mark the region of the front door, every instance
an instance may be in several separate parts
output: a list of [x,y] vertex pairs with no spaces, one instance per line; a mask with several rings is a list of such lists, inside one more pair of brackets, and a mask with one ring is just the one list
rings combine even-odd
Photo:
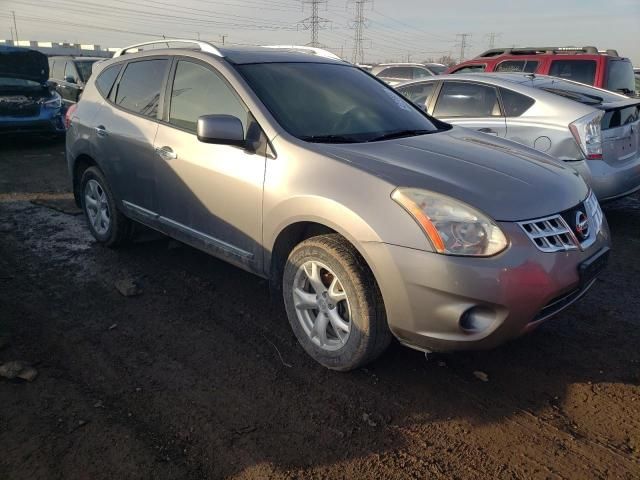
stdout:
[[472,129],[488,134],[504,138],[506,137],[506,120],[501,109],[496,89],[492,86],[483,84],[465,81],[444,81],[438,95],[432,114],[437,118],[446,122]]
[[210,66],[193,60],[179,59],[176,63],[173,72],[164,123],[159,126],[155,141],[157,196],[159,203],[160,221],[175,233],[190,237],[190,243],[254,270],[262,263],[261,238],[261,206],[266,157],[263,153],[252,153],[240,147],[203,143],[197,140],[196,127],[198,117],[207,114],[223,114],[235,116],[242,121],[246,137],[247,127],[254,122],[246,107],[231,86]]

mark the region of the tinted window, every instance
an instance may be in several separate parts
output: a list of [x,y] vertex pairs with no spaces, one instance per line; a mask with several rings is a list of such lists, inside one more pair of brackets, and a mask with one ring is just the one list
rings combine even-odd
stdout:
[[66,80],[68,76],[69,77],[74,80],[77,81],[77,74],[76,70],[72,61],[68,61],[65,67],[64,78]]
[[440,92],[433,114],[436,117],[481,117],[500,116],[501,114],[495,88],[489,86],[465,82],[451,82],[444,83]]
[[80,79],[85,82],[88,80],[91,75],[92,71],[92,67],[95,61],[75,61],[75,65],[79,75]]
[[525,95],[520,94],[511,90],[500,88],[500,92],[506,117],[516,117],[521,115],[535,103],[535,100]]
[[444,73],[447,69],[447,67],[443,65],[427,65],[428,69],[436,75],[438,75]]
[[496,72],[519,72],[532,73],[536,71],[539,62],[531,60],[510,60],[499,63],[495,69]]
[[593,60],[554,60],[551,64],[549,75],[571,80],[590,85],[594,84],[596,68],[596,62]]
[[468,65],[458,69],[451,73],[466,73],[481,72],[485,71],[486,66],[484,65]]
[[64,78],[64,76],[66,61],[63,59],[56,59],[54,62],[53,73],[50,74],[52,78],[60,80]]
[[157,117],[160,92],[168,61],[164,59],[156,59],[135,62],[128,64],[120,81],[117,89],[116,104],[127,110],[150,117]]
[[426,107],[427,104],[433,92],[436,82],[424,82],[422,83],[410,85],[403,87],[398,88],[398,91],[410,100],[415,103],[421,107]]
[[413,68],[413,79],[418,79],[433,76],[430,72],[425,69],[421,68]]
[[108,97],[112,87],[122,67],[122,64],[117,64],[104,69],[102,72],[97,78],[95,83],[98,90],[103,97]]
[[378,74],[378,76],[386,78],[393,78],[406,79],[408,80],[413,78],[412,67],[391,67],[385,69]]
[[243,75],[254,91],[283,128],[293,135],[306,141],[317,142],[347,143],[371,141],[384,135],[395,134],[411,135],[408,131],[428,133],[438,130],[431,120],[400,94],[377,81],[356,67],[343,64],[302,63],[266,63],[241,65],[236,67]]
[[195,63],[186,61],[179,61],[177,66],[172,89],[170,109],[169,122],[179,127],[195,132],[198,117],[207,114],[222,114],[233,115],[241,120],[246,131],[247,110],[224,80],[210,69]]
[[625,99],[622,95],[615,93],[576,83],[566,81],[559,79],[551,79],[539,77],[533,81],[533,86],[542,90],[589,105],[598,105],[602,103],[618,102]]
[[622,60],[611,60],[608,62],[607,73],[607,90],[616,91],[630,96],[635,90],[635,82],[632,64],[628,61]]

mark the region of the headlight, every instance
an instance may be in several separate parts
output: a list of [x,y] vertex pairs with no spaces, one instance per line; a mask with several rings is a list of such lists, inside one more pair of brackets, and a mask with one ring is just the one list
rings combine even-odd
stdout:
[[492,219],[470,206],[449,197],[419,189],[407,188],[398,188],[392,194],[392,199],[402,206],[418,223],[431,242],[435,250],[442,254],[472,256],[489,256],[497,254],[507,247],[508,242],[504,234]]
[[56,92],[53,92],[52,98],[48,100],[42,102],[45,108],[56,109],[61,108],[62,104],[62,100],[60,95]]

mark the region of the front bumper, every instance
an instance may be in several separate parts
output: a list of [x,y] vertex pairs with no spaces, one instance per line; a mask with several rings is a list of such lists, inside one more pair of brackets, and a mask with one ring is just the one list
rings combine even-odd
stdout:
[[[381,243],[367,243],[365,248],[384,299],[390,329],[401,343],[422,350],[438,351],[492,348],[529,330],[578,299],[594,282],[581,283],[578,267],[583,262],[610,245],[608,226],[605,220],[594,244],[584,251],[578,250],[554,253],[545,253],[537,249],[519,226],[513,223],[500,223],[501,227],[512,243],[503,253],[489,258],[455,257]],[[482,330],[465,328],[465,319],[471,313],[481,320]]]
[[62,115],[59,111],[51,116],[27,117],[0,117],[0,134],[61,134],[65,132],[64,120]]

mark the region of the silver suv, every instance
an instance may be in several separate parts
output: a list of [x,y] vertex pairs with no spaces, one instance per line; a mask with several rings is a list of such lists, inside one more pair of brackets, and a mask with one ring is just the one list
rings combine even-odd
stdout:
[[598,203],[582,179],[574,171],[535,150],[435,120],[391,88],[355,66],[322,54],[263,47],[218,49],[203,42],[191,42],[192,48],[166,48],[130,53],[128,48],[98,66],[70,119],[66,151],[76,199],[85,211],[89,229],[98,241],[110,246],[124,243],[131,234],[132,221],[140,222],[267,279],[282,292],[291,328],[306,351],[321,364],[334,370],[351,370],[379,356],[394,335],[403,344],[422,350],[490,348],[532,329],[585,294],[607,261],[610,235]]

